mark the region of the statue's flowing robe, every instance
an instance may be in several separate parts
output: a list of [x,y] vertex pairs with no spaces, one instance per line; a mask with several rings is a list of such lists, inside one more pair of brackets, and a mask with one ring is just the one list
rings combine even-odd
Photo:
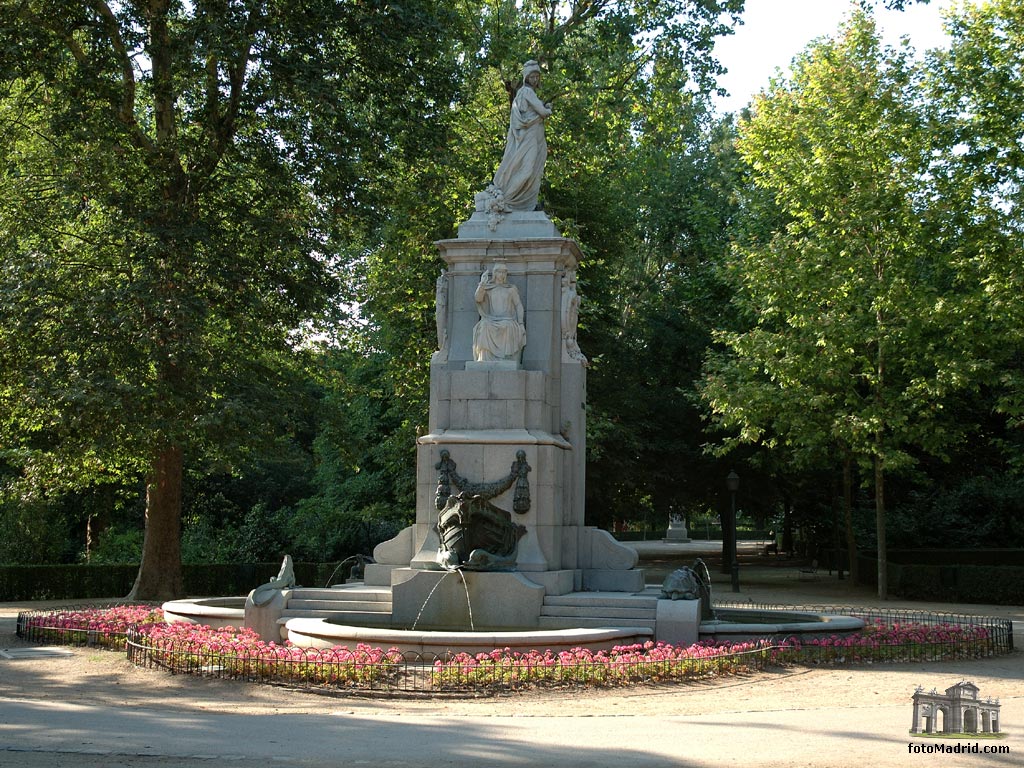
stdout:
[[503,192],[505,204],[512,210],[531,211],[536,209],[547,153],[543,118],[551,114],[551,110],[542,103],[531,86],[525,83],[519,90],[513,102],[510,113],[510,121],[505,151],[492,183]]

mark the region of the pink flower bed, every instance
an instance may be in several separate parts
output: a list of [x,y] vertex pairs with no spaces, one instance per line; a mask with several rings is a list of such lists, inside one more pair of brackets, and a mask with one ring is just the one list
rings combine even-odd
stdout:
[[142,605],[123,605],[114,607],[60,610],[44,614],[36,614],[29,617],[26,626],[33,640],[58,644],[88,644],[119,649],[124,648],[126,632],[131,625],[146,627],[162,625],[164,620],[162,609]]
[[217,675],[250,679],[298,682],[335,685],[366,683],[394,675],[402,659],[400,652],[395,649],[385,650],[359,643],[354,649],[340,646],[324,649],[298,647],[289,643],[281,644],[262,640],[256,632],[248,628],[220,627],[178,623],[152,625],[145,628],[145,645],[151,657],[160,663],[179,671],[216,671]]
[[939,660],[958,658],[970,658],[988,655],[986,640],[990,639],[990,630],[980,625],[903,623],[886,624],[879,619],[868,623],[859,633],[846,636],[832,636],[800,640],[794,636],[789,638],[782,644],[786,651],[779,658],[784,661],[792,652],[799,660],[801,653],[804,660],[816,662],[843,661],[865,662],[888,661]]
[[576,648],[555,653],[550,650],[521,652],[506,648],[473,655],[461,653],[448,660],[435,661],[432,682],[437,687],[457,687],[467,685],[496,685],[514,687],[535,684],[594,684],[607,685],[641,681],[677,680],[736,673],[758,666],[760,662],[771,657],[773,648],[768,640],[731,644],[699,643],[686,647],[654,642],[616,647],[609,651]]
[[[651,642],[601,651],[579,648],[566,651],[520,652],[506,648],[473,655],[463,653],[435,662],[430,673],[431,686],[442,689],[467,686],[518,687],[541,684],[576,684],[611,685],[639,681],[679,680],[738,673],[771,664],[912,661],[988,656],[990,630],[976,625],[871,622],[856,634],[805,639],[763,640],[733,644],[698,643],[687,647]],[[161,610],[147,606],[122,606],[62,612],[31,616],[27,625],[34,628],[33,638],[47,642],[81,643],[85,633],[90,644],[123,649],[128,628],[134,625],[141,635],[134,642],[146,652],[148,661],[174,670],[260,680],[303,682],[307,684],[362,685],[400,676],[404,660],[400,651],[364,645],[315,649],[263,641],[252,629],[164,623]]]

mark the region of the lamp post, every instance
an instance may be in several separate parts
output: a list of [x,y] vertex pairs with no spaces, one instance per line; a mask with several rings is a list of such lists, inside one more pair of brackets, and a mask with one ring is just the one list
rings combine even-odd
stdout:
[[730,532],[730,542],[729,549],[731,572],[731,584],[733,592],[739,593],[739,573],[737,555],[736,497],[740,478],[733,469],[727,477],[727,488],[731,495],[731,511],[729,524]]

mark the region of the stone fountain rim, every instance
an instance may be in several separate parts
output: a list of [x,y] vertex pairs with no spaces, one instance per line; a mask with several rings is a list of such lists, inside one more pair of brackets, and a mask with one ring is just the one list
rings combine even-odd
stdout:
[[713,635],[746,635],[763,633],[773,635],[802,634],[829,632],[836,633],[847,633],[861,630],[865,625],[865,620],[852,616],[811,611],[729,607],[719,609],[722,613],[731,616],[747,613],[753,616],[772,613],[780,617],[800,617],[800,620],[768,623],[709,620],[702,621],[699,626],[699,631],[702,636]]
[[285,624],[289,640],[296,645],[305,645],[312,640],[320,647],[350,644],[380,645],[429,653],[448,651],[480,652],[503,648],[534,650],[551,650],[581,647],[611,646],[653,639],[653,630],[647,627],[624,627],[576,628],[553,630],[523,630],[519,631],[493,630],[470,631],[410,630],[346,625],[332,620],[299,617],[290,619]]
[[[190,598],[168,601],[161,606],[165,613],[170,613],[184,617],[195,616],[205,616],[221,618],[234,617],[244,617],[244,610],[245,596],[222,596],[220,597],[198,598]],[[242,603],[242,607],[234,607],[240,602]]]

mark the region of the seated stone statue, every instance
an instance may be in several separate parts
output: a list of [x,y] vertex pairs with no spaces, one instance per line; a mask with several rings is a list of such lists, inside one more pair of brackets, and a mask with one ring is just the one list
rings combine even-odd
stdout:
[[484,270],[474,296],[480,318],[473,330],[473,352],[475,361],[493,361],[510,360],[518,362],[521,351],[526,343],[526,331],[524,321],[524,310],[517,287],[507,282],[508,272],[506,265],[498,263],[492,270]]

